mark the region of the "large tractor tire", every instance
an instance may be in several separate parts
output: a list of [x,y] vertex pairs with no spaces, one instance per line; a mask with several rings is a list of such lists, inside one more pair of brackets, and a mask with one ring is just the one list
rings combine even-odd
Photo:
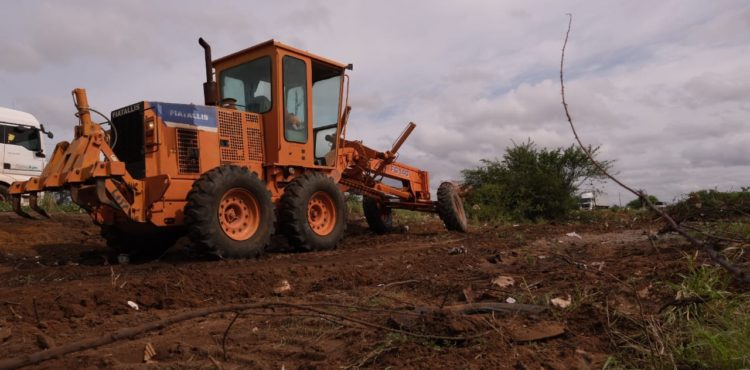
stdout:
[[229,165],[224,165],[204,173],[194,184],[187,197],[187,204],[185,208],[185,224],[194,247],[200,252],[213,254],[221,258],[247,258],[260,256],[268,246],[274,230],[275,214],[271,195],[266,186],[255,173],[251,173],[247,168]]
[[152,227],[138,227],[142,225],[136,225],[132,227],[121,228],[115,225],[101,225],[101,235],[105,240],[108,247],[115,252],[119,254],[128,254],[132,260],[150,260],[158,258],[164,254],[184,234],[182,229],[163,229]]
[[343,194],[335,183],[323,173],[313,172],[301,175],[285,187],[280,203],[280,225],[282,233],[286,236],[291,246],[301,251],[328,250],[336,248],[343,236],[346,226],[346,210]]
[[466,215],[459,189],[455,184],[448,182],[444,182],[438,187],[437,198],[437,208],[438,214],[448,230],[466,232],[468,228]]
[[393,224],[392,209],[384,207],[376,200],[367,196],[363,196],[363,212],[370,229],[377,234],[381,235],[393,230]]

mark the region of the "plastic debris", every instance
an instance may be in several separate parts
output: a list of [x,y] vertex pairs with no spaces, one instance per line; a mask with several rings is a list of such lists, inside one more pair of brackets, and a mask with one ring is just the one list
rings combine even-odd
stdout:
[[517,302],[513,297],[508,297],[505,301],[506,303],[513,304]]
[[561,308],[565,308],[571,305],[572,301],[571,295],[567,295],[567,299],[565,298],[560,297],[554,298],[550,300],[550,304],[557,307]]
[[139,310],[139,305],[136,303],[132,301],[127,301],[128,306],[129,306],[135,310]]
[[513,286],[515,282],[513,278],[508,276],[498,276],[491,281],[493,285],[497,285],[499,287],[504,288],[508,287]]
[[448,254],[450,255],[463,254],[467,252],[467,250],[462,246],[458,247],[454,247],[450,249],[449,248]]
[[292,288],[290,284],[287,280],[282,280],[278,285],[274,287],[273,292],[278,295],[291,291]]
[[582,240],[582,237],[578,234],[575,232],[569,232],[571,233],[567,233],[566,236],[570,237],[574,237]]
[[155,363],[156,361],[152,359],[156,356],[156,352],[152,344],[150,343],[151,342],[147,343],[144,349],[144,353],[143,362],[146,363]]

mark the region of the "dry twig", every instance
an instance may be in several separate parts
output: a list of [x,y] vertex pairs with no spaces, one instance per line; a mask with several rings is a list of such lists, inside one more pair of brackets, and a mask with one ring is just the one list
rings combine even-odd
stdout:
[[565,97],[564,72],[564,66],[565,52],[572,24],[572,14],[568,14],[569,18],[569,22],[561,53],[560,68],[560,78],[562,103],[566,117],[577,143],[587,156],[590,161],[600,172],[623,188],[637,196],[646,206],[667,221],[671,228],[686,239],[694,246],[698,248],[708,255],[714,262],[733,274],[741,281],[750,284],[750,275],[741,270],[714,249],[696,239],[676,223],[674,219],[665,212],[654,205],[648,198],[647,194],[642,190],[635,190],[628,186],[612,175],[595,160],[590,151],[582,142],[576,131]]
[[[89,338],[33,353],[0,360],[0,370],[13,369],[35,364],[67,354],[95,348],[122,340],[129,339],[141,334],[173,325],[180,322],[221,312],[232,312],[243,313],[251,310],[277,308],[284,308],[292,310],[312,312],[318,314],[322,318],[335,318],[375,329],[392,332],[423,339],[454,341],[464,341],[481,337],[491,333],[489,331],[467,336],[447,336],[423,334],[392,328],[344,315],[301,304],[278,302],[271,303],[254,303],[225,305],[206,308],[185,312],[159,320],[133,327],[121,329],[98,337]],[[290,316],[296,313],[289,313]]]

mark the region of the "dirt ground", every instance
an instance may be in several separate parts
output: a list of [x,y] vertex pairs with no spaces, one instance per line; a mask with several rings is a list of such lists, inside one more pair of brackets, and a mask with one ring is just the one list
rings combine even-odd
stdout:
[[[200,260],[186,251],[184,239],[157,261],[119,265],[86,215],[57,213],[52,220],[30,221],[2,212],[0,222],[0,357],[7,358],[96,336],[192,310],[226,304],[261,302],[318,303],[315,308],[394,329],[431,335],[475,337],[458,341],[419,338],[312,312],[280,308],[249,311],[240,315],[222,340],[235,313],[227,312],[194,319],[95,349],[75,353],[35,365],[39,368],[203,368],[322,369],[370,367],[374,368],[535,369],[600,368],[617,347],[607,331],[611,317],[653,313],[674,297],[655,281],[673,280],[684,267],[683,254],[691,250],[678,239],[648,240],[648,226],[631,224],[633,220],[619,219],[599,225],[519,225],[474,227],[466,234],[445,231],[437,219],[411,222],[409,231],[379,236],[368,231],[363,220],[350,221],[346,238],[336,251],[297,253],[277,249],[256,260]],[[473,302],[504,302],[508,299],[547,307],[542,313],[490,313],[467,315],[445,314],[445,307]],[[149,343],[156,353],[150,363],[144,363],[144,350]],[[549,304],[554,297],[572,301],[565,309]],[[279,292],[285,280],[291,290]],[[138,311],[128,305],[128,300],[138,304]]]

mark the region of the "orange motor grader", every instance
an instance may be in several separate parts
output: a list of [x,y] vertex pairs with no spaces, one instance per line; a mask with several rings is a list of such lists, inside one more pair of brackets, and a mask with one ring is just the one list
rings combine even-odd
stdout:
[[[21,195],[29,195],[29,207],[43,216],[49,217],[36,203],[39,191],[69,189],[73,201],[89,213],[111,247],[120,253],[160,253],[186,233],[196,248],[226,258],[258,257],[268,245],[275,230],[286,236],[291,246],[304,250],[322,250],[334,248],[344,235],[346,207],[343,192],[362,194],[365,217],[372,230],[380,234],[390,230],[392,210],[397,208],[438,213],[448,229],[465,232],[467,222],[458,187],[449,182],[439,185],[436,202],[431,198],[428,172],[395,161],[399,148],[416,125],[410,123],[389,151],[381,152],[345,138],[348,116],[348,71],[351,67],[271,40],[213,61],[210,46],[202,38],[206,62],[205,105],[142,101],[113,111],[109,118],[90,107],[84,89],[74,89],[73,95],[79,121],[72,142],[59,142],[41,176],[12,184],[10,191],[15,212],[25,217],[32,217],[21,208]],[[110,127],[105,131],[104,122],[95,124],[93,114],[102,115]]]

